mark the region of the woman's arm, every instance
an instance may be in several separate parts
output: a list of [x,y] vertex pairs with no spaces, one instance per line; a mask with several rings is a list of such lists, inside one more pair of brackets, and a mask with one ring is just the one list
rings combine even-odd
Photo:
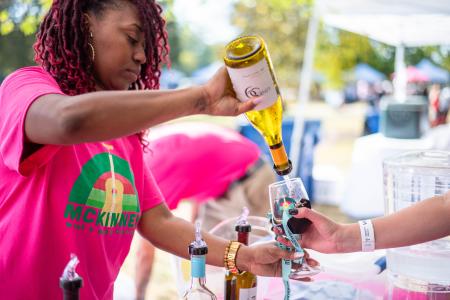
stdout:
[[44,95],[35,100],[27,112],[25,123],[25,133],[29,142],[40,144],[72,144],[95,141],[107,140],[136,133],[163,122],[180,117],[195,114],[228,115],[237,115],[252,109],[256,104],[251,101],[243,103],[235,99],[225,68],[221,68],[209,82],[202,86],[178,90],[162,91],[151,90],[143,91],[103,91],[83,94],[78,96]]
[[[195,239],[194,228],[193,224],[174,216],[168,209],[165,204],[160,204],[144,213],[139,223],[139,230],[142,236],[147,239],[157,247],[181,257],[188,258],[188,245]],[[294,259],[294,253],[282,250],[273,243],[269,243],[256,246],[249,246],[241,245],[236,257],[236,264],[239,269],[243,271],[250,271],[255,274],[269,276],[279,276],[281,273],[281,267],[280,262],[282,258],[290,259]],[[202,231],[202,236],[208,246],[207,263],[216,266],[224,267],[224,253],[229,241],[212,235]],[[319,264],[315,261],[308,258],[308,263],[315,265]]]
[[[164,203],[144,212],[139,223],[139,230],[142,236],[150,241],[155,246],[166,251],[185,258],[189,258],[188,250],[188,246],[195,238],[195,230],[193,224],[173,215]],[[223,254],[229,241],[211,235],[202,231],[202,237],[208,245],[208,253],[221,253],[220,257],[216,255],[207,255],[207,263],[217,266],[223,266]]]
[[[390,215],[372,220],[375,234],[375,248],[380,249],[407,246],[420,243],[444,237],[450,234],[450,191],[444,195],[436,196],[399,211]],[[312,210],[302,208],[294,217],[301,218],[306,218],[312,221],[312,225],[308,229],[302,236],[301,242],[304,247],[313,249],[324,253],[361,251],[361,239],[359,226],[357,223],[349,224],[339,224],[334,222],[330,219]]]
[[[376,249],[398,247],[421,243],[450,235],[450,191],[448,193],[425,200],[405,209],[401,210],[394,214],[385,217],[374,219],[373,223],[375,230]],[[381,233],[378,236],[377,231]]]

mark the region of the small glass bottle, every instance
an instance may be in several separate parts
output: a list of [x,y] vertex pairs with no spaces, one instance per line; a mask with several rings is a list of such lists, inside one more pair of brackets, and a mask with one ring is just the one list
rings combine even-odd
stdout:
[[[228,271],[226,272],[225,279],[225,300],[252,300],[256,299],[257,285],[257,276],[252,273],[245,271],[238,274],[234,274]],[[251,231],[251,225],[249,224],[247,219],[249,212],[247,207],[244,207],[241,215],[238,219],[235,226],[235,230],[237,233],[237,241],[245,245],[248,245],[249,234]]]
[[79,300],[79,289],[83,286],[83,281],[81,277],[74,271],[79,262],[78,258],[75,254],[71,254],[71,258],[66,266],[60,279],[60,286],[63,290],[63,300]]
[[208,251],[207,245],[201,236],[200,226],[200,222],[196,222],[195,240],[189,246],[189,252],[191,259],[191,283],[190,287],[183,296],[183,300],[216,300],[217,298],[206,286],[205,266],[206,264],[206,255]]

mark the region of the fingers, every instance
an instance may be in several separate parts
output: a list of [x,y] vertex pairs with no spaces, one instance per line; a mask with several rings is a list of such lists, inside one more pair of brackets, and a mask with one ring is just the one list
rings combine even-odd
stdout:
[[252,100],[241,102],[238,105],[238,110],[237,114],[240,114],[253,110],[258,103],[260,102],[260,98],[252,98]]
[[282,235],[283,233],[282,229],[281,228],[276,226],[272,226],[272,231],[277,235]]
[[292,246],[291,242],[287,239],[280,235],[279,235],[276,237],[276,241],[288,247],[292,247]]
[[250,100],[255,106],[262,102],[263,98],[261,97],[253,97],[255,98],[251,98]]
[[313,279],[309,277],[304,277],[306,278],[297,278],[293,279],[293,280],[305,282],[312,282],[313,280]]
[[316,267],[320,266],[320,263],[314,259],[310,258],[306,258],[306,262],[312,267]]
[[314,210],[306,208],[301,208],[297,209],[293,209],[288,212],[294,217],[297,218],[304,218],[308,219],[314,223],[318,222],[322,222],[328,220],[326,217],[319,213]]

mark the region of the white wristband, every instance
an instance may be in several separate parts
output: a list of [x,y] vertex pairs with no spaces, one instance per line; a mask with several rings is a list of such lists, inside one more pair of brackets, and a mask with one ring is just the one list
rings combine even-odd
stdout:
[[367,252],[374,251],[375,249],[375,241],[374,230],[372,222],[369,218],[368,220],[364,220],[358,221],[360,228],[361,240],[362,246],[362,250],[363,252]]

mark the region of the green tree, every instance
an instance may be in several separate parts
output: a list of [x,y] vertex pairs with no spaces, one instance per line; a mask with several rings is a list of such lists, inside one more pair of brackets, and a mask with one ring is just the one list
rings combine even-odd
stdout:
[[342,88],[344,83],[345,73],[353,69],[356,64],[364,62],[379,70],[387,75],[393,72],[395,53],[395,48],[369,39],[369,38],[349,32],[325,27],[321,26],[323,28],[319,31],[316,48],[315,67],[317,70],[325,75],[327,79],[326,84],[326,88]]
[[5,36],[0,36],[0,78],[10,73],[16,69],[25,66],[34,65],[33,56],[34,54],[32,46],[34,42],[34,37],[24,35],[21,31],[15,30],[9,34]]
[[[297,87],[299,79],[299,70],[303,62],[303,55],[309,17],[312,11],[312,1],[304,0],[238,0],[234,6],[233,24],[242,30],[242,34],[260,34],[267,42],[279,81],[283,87]],[[352,69],[359,63],[364,62],[379,70],[388,76],[394,71],[395,47],[371,40],[366,37],[349,32],[332,28],[322,24],[319,30],[315,52],[315,69],[326,76],[325,86],[329,88],[342,88],[344,84],[345,74]],[[431,58],[432,62],[450,69],[450,47],[423,47],[421,48],[405,48],[405,61],[407,65],[415,64],[425,57]]]
[[236,2],[234,9],[232,21],[234,25],[241,29],[243,34],[258,34],[262,36],[267,43],[276,72],[278,78],[283,87],[288,87],[295,88],[298,84],[299,70],[303,60],[303,52],[306,36],[308,21],[309,16],[311,12],[311,1],[307,0],[241,0]]
[[[34,35],[42,18],[47,11],[51,4],[52,0],[5,0],[0,3],[0,73],[6,74],[15,69],[24,65],[28,65],[33,63],[33,55],[32,46],[34,39]],[[180,25],[177,21],[173,13],[174,0],[162,0],[157,2],[162,6],[169,38],[170,50],[170,58],[172,67],[183,71],[188,74],[191,73],[199,67],[205,66],[215,60],[214,49],[208,46],[198,37],[191,32],[186,24]]]

